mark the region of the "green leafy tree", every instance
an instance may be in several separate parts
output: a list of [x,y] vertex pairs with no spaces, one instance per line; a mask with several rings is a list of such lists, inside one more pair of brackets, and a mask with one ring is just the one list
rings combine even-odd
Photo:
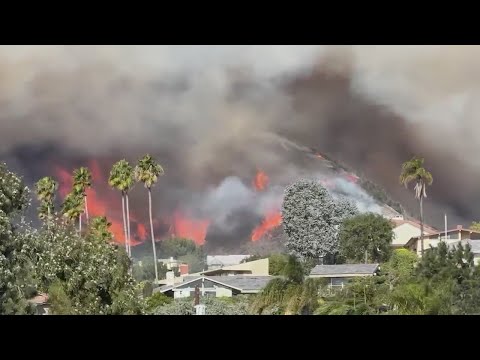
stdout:
[[348,259],[355,262],[371,262],[375,263],[388,261],[391,253],[391,243],[394,235],[391,223],[381,215],[370,213],[364,213],[347,219],[343,222],[339,236],[340,252]]
[[173,302],[173,298],[169,297],[163,293],[157,292],[151,296],[146,299],[146,310],[147,314],[152,314],[156,311],[155,310],[164,305],[165,305],[169,304]]
[[257,314],[311,314],[318,305],[318,292],[324,281],[317,279],[305,279],[304,272],[304,264],[294,256],[289,256],[283,268],[280,272],[281,277],[273,278],[262,291],[262,292],[255,297],[250,307],[251,312]]
[[[83,239],[70,227],[60,223],[48,232],[42,232],[36,242],[36,273],[39,291],[47,292],[53,289],[56,295],[52,299],[52,306],[72,314],[141,314],[143,309],[140,291],[129,273],[130,260],[124,251],[114,244],[107,242],[101,232],[93,231],[89,229]],[[92,221],[92,225],[96,222]]]
[[335,201],[325,188],[321,186],[318,182],[306,180],[300,180],[292,185],[288,186],[285,191],[282,209],[283,226],[288,239],[286,246],[290,253],[305,258],[323,259],[330,255],[336,255],[339,250],[338,236],[339,228],[344,220],[359,213],[356,208],[352,203],[345,200]]
[[282,275],[283,271],[287,264],[289,256],[285,254],[272,254],[269,258],[269,273],[271,276],[275,276]]
[[390,289],[393,289],[393,287],[402,282],[406,282],[410,281],[415,274],[415,267],[418,261],[418,258],[415,252],[410,251],[406,249],[397,249],[393,251],[389,261],[381,266],[381,272],[386,278]]
[[131,256],[130,226],[129,211],[129,200],[128,196],[129,192],[134,186],[134,171],[131,165],[124,158],[113,165],[110,174],[108,182],[111,187],[120,191],[122,196],[122,211],[125,239],[125,244],[128,255]]
[[182,238],[177,238],[170,238],[160,241],[160,251],[163,257],[167,258],[172,257],[177,258],[189,254],[197,252],[197,246],[193,240]]
[[400,183],[407,187],[410,182],[414,181],[415,183],[414,192],[415,190],[415,198],[419,200],[420,210],[420,215],[421,233],[420,237],[421,243],[421,250],[422,256],[424,251],[424,228],[423,205],[423,199],[427,197],[426,191],[426,187],[432,184],[433,180],[432,174],[424,168],[424,159],[422,158],[413,157],[411,160],[405,162],[402,166],[402,170],[400,176]]
[[470,226],[470,229],[477,231],[480,231],[480,222],[477,222],[473,221]]
[[[138,281],[155,281],[155,269],[153,259],[150,257],[145,257],[140,261],[136,262],[133,267],[133,274],[134,278]],[[160,279],[166,279],[166,274],[168,270],[166,264],[160,263],[162,264],[158,264],[158,275]],[[174,275],[179,276],[178,271]]]
[[75,169],[73,173],[73,187],[75,191],[83,196],[84,209],[86,217],[87,224],[89,224],[89,219],[88,204],[86,190],[92,186],[92,176],[88,168],[84,167],[80,167],[79,169]]
[[136,181],[140,181],[144,183],[144,185],[148,192],[149,215],[150,223],[151,237],[155,268],[155,278],[158,283],[159,278],[158,276],[157,259],[153,224],[152,211],[152,198],[151,191],[154,184],[158,181],[158,177],[164,174],[164,171],[161,165],[157,163],[151,156],[147,154],[139,160],[137,165],[135,169],[135,177]]
[[0,314],[25,314],[32,313],[33,309],[28,303],[26,299],[32,295],[28,293],[32,279],[34,267],[32,262],[28,256],[30,239],[32,234],[20,234],[21,226],[17,222],[18,216],[22,214],[24,210],[28,205],[29,190],[23,183],[22,179],[8,169],[5,164],[0,164]]
[[35,191],[38,199],[40,203],[39,212],[39,218],[46,221],[48,227],[50,226],[50,222],[54,211],[54,203],[56,191],[58,188],[58,184],[53,178],[49,177],[44,177],[35,184]]

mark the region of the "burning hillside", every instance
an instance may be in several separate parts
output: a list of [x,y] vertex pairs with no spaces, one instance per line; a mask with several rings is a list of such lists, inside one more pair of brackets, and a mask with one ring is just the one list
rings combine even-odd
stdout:
[[[358,186],[359,177],[343,168],[325,156],[298,146],[285,148],[284,143],[268,142],[263,147],[278,154],[282,151],[287,165],[292,160],[302,164],[302,171],[298,172],[271,170],[267,164],[261,167],[255,166],[250,179],[232,174],[220,179],[216,185],[213,178],[201,186],[192,186],[179,180],[178,174],[167,172],[153,189],[154,207],[154,227],[157,241],[173,236],[192,239],[198,244],[213,248],[234,249],[245,243],[271,239],[273,234],[281,227],[282,219],[280,210],[285,186],[298,179],[307,177],[317,179],[335,195],[350,197],[362,210],[377,211],[381,210],[373,199]],[[101,160],[87,160],[93,179],[92,188],[87,190],[90,216],[107,216],[111,222],[115,241],[124,244],[123,220],[121,213],[121,197],[119,192],[109,187],[107,181],[109,169],[113,161]],[[140,245],[149,239],[146,190],[138,184],[129,194],[132,246]],[[54,172],[60,184],[59,191],[61,201],[71,189],[73,166],[67,167],[55,164]]]

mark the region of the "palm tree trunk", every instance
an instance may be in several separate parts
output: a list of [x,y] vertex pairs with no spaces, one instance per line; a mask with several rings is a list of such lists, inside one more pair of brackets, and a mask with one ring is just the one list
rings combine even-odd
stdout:
[[127,229],[126,224],[125,205],[125,196],[123,192],[122,193],[122,216],[123,220],[124,234],[125,246],[127,254],[128,254],[128,246]]
[[50,228],[50,204],[47,204],[47,230],[51,229]]
[[89,223],[89,217],[88,208],[87,197],[88,196],[84,195],[84,208],[86,216],[86,218],[87,226]]
[[423,210],[423,197],[421,194],[420,199],[420,222],[421,232],[420,236],[421,244],[421,254],[423,257],[424,249],[424,229]]
[[154,260],[155,274],[156,283],[157,281],[157,284],[159,280],[158,277],[158,272],[157,263],[156,248],[155,243],[154,232],[152,214],[152,203],[151,192],[151,188],[148,188],[149,209],[149,213],[150,225],[152,244]]
[[128,193],[126,193],[126,206],[127,220],[127,224],[128,242],[128,246],[129,256],[131,256],[131,238],[130,227],[129,208],[129,202]]

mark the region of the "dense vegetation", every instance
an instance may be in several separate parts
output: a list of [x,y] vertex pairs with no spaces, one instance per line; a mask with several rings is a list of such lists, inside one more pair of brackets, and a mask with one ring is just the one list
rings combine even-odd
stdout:
[[130,274],[131,262],[125,251],[112,242],[112,235],[109,230],[110,224],[105,217],[87,219],[87,229],[81,229],[81,216],[87,209],[85,188],[89,186],[90,180],[88,169],[82,168],[74,172],[74,179],[72,191],[65,199],[60,212],[55,212],[54,201],[57,184],[53,179],[48,177],[40,179],[35,188],[37,197],[40,203],[39,216],[45,224],[39,229],[35,229],[25,222],[23,215],[29,205],[29,191],[18,176],[7,169],[3,163],[0,168],[0,314],[22,314],[31,313],[35,310],[28,300],[39,293],[48,293],[52,314],[141,314],[145,310],[141,290]]

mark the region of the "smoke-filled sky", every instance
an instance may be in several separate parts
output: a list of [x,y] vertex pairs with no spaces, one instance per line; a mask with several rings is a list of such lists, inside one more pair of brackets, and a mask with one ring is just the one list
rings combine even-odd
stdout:
[[147,151],[153,153],[167,170],[158,187],[158,206],[198,198],[197,210],[222,214],[219,203],[226,207],[248,201],[251,194],[243,189],[259,167],[283,185],[303,172],[314,173],[315,169],[302,158],[288,150],[278,151],[284,138],[329,154],[386,188],[414,214],[418,211],[412,194],[398,185],[400,164],[415,154],[424,156],[434,179],[426,206],[426,220],[435,225],[441,225],[445,210],[453,222],[468,223],[479,218],[480,205],[476,182],[480,171],[480,142],[477,138],[477,118],[480,113],[480,47],[476,46],[1,46],[0,51],[0,157],[31,180],[48,173],[48,164],[79,164],[86,159],[97,158],[106,166],[123,157],[133,161]]

